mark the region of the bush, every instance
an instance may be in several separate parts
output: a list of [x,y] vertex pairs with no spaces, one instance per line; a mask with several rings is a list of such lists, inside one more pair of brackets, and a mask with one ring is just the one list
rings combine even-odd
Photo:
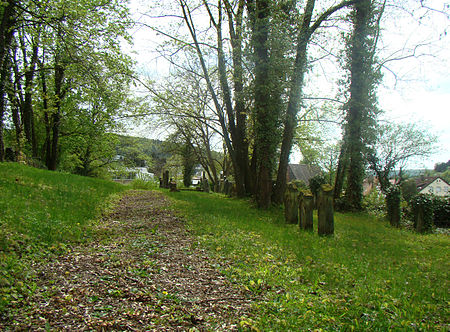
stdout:
[[383,218],[385,215],[385,195],[377,188],[375,188],[375,189],[371,191],[369,195],[365,196],[362,203],[365,210],[371,214],[374,215],[379,218]]
[[309,182],[309,188],[316,198],[318,193],[318,192],[322,185],[326,184],[327,182],[324,175],[322,174],[318,174],[310,179]]
[[433,213],[434,207],[432,195],[418,194],[411,200],[411,204],[412,210],[414,214],[414,228],[419,232],[431,232],[433,225]]
[[434,196],[432,199],[434,211],[434,223],[437,227],[446,228],[450,228],[450,198],[448,197],[444,197]]
[[410,179],[403,182],[400,185],[403,197],[407,202],[410,202],[413,197],[418,194],[416,183],[414,179]]

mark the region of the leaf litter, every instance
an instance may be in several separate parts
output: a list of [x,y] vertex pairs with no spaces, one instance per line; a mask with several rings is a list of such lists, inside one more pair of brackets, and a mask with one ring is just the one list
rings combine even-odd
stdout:
[[36,263],[31,266],[36,276],[37,291],[23,303],[16,303],[13,316],[0,317],[0,330],[53,330],[140,331],[144,330],[157,331],[224,331],[237,330],[240,318],[250,315],[253,295],[233,284],[218,270],[225,263],[212,260],[204,249],[195,246],[193,237],[187,232],[183,221],[168,208],[170,202],[162,193],[151,191],[128,191],[109,215],[104,217],[96,227],[94,240],[72,247],[64,254],[49,261]]

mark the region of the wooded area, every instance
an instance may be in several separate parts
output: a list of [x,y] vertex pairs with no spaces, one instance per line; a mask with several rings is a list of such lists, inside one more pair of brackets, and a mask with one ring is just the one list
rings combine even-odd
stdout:
[[[287,167],[294,147],[299,149],[306,163],[320,166],[334,186],[334,198],[344,210],[362,210],[362,184],[366,171],[370,169],[379,177],[383,192],[389,187],[388,175],[412,157],[431,155],[436,138],[415,125],[381,124],[376,91],[389,62],[420,55],[416,48],[382,58],[378,48],[384,24],[398,11],[415,17],[420,12],[422,20],[438,15],[448,18],[448,8],[431,8],[425,3],[364,0],[342,1],[320,1],[220,0],[216,2],[179,0],[142,9],[142,20],[132,20],[126,1],[56,1],[49,4],[33,1],[9,0],[1,4],[0,160],[15,160],[51,170],[63,170],[87,176],[104,176],[104,168],[113,164],[119,140],[115,133],[143,122],[166,129],[169,134],[166,147],[177,156],[173,163],[183,165],[185,185],[189,185],[195,166],[200,165],[214,188],[223,176],[233,180],[237,197],[253,196],[259,208],[282,203],[287,184]],[[162,35],[158,50],[171,71],[169,76],[156,81],[149,80],[135,68],[131,57],[122,50],[131,38],[130,31],[137,26]],[[321,78],[307,76],[319,65],[328,61],[339,67],[341,79],[336,81],[339,93],[335,96],[317,96],[321,104],[311,104],[304,91],[320,84]],[[324,122],[335,122],[342,131],[342,140],[333,146],[326,146],[318,126]],[[386,140],[392,142],[396,152],[384,150]],[[145,93],[136,93],[136,87],[145,89]],[[164,164],[155,168],[160,175]]]

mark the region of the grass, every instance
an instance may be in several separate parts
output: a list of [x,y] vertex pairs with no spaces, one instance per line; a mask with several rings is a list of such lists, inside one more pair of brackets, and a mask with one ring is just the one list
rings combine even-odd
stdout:
[[392,228],[385,222],[364,214],[335,214],[335,235],[331,237],[320,237],[316,234],[299,230],[296,225],[285,225],[281,208],[258,212],[248,201],[226,198],[222,195],[212,194],[178,192],[169,194],[174,200],[174,207],[183,214],[191,229],[198,237],[201,244],[207,246],[219,261],[227,262],[222,271],[233,281],[261,298],[255,305],[253,317],[241,317],[241,327],[264,331],[315,330],[369,330],[373,331],[402,330],[447,330],[449,326],[448,296],[449,286],[449,236],[440,234],[420,235],[410,231]]
[[64,249],[71,243],[86,240],[90,234],[91,221],[96,218],[109,202],[108,197],[115,193],[125,190],[124,186],[108,181],[36,169],[15,163],[0,163],[0,309],[0,313],[7,306],[33,291],[34,286],[26,281],[32,277],[27,266],[29,260],[34,261],[44,255]]

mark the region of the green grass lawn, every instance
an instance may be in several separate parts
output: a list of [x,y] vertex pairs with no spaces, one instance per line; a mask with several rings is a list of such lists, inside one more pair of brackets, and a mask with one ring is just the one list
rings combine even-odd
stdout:
[[335,235],[331,237],[318,237],[317,232],[317,220],[315,220],[315,233],[300,231],[296,225],[284,225],[282,209],[260,211],[251,207],[248,201],[227,198],[221,195],[186,192],[168,193],[174,200],[174,206],[186,219],[192,232],[197,235],[201,244],[206,245],[220,261],[226,262],[223,272],[232,280],[260,297],[255,306],[254,316],[241,318],[243,327],[277,331],[312,329],[337,330],[447,330],[449,326],[449,284],[448,280],[449,264],[449,235],[421,235],[405,230],[391,228],[388,223],[363,214],[335,214]]
[[26,282],[29,278],[27,266],[31,262],[46,254],[63,249],[69,244],[78,241],[83,241],[90,235],[90,221],[98,216],[108,203],[108,197],[115,193],[125,190],[124,186],[108,181],[48,171],[29,167],[15,163],[0,163],[0,312],[9,302],[19,300],[23,296],[32,291],[33,285]]

